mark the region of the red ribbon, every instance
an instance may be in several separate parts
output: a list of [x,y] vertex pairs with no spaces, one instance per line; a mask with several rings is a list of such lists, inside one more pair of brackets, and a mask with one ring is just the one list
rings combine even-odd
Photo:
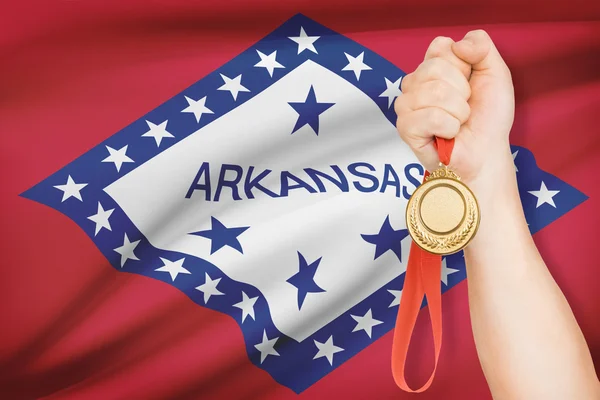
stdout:
[[[437,367],[442,343],[441,275],[441,256],[430,253],[422,249],[413,242],[411,246],[405,279],[394,332],[392,351],[392,371],[395,382],[403,390],[413,393],[419,393],[427,390],[433,381]],[[405,367],[410,341],[422,303],[424,295],[426,298],[432,327],[435,356],[434,361],[434,368],[427,382],[421,387],[415,390],[410,388],[405,379]],[[435,143],[440,161],[445,165],[449,164],[454,144],[454,140],[441,139],[436,137]],[[430,174],[426,170],[424,179]]]

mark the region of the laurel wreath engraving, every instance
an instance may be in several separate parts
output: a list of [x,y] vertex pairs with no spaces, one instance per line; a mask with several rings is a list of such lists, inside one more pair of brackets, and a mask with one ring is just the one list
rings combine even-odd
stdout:
[[448,251],[454,250],[458,246],[464,242],[471,231],[476,221],[476,213],[475,211],[476,205],[471,197],[466,197],[469,204],[467,217],[462,229],[449,236],[444,237],[428,233],[420,228],[416,220],[418,201],[413,202],[410,215],[410,223],[416,239],[426,248],[433,250]]
[[439,178],[447,178],[454,179],[459,181],[461,180],[460,176],[453,171],[447,167],[446,166],[442,168],[439,168],[430,173],[430,175],[426,178],[424,179],[427,181]]

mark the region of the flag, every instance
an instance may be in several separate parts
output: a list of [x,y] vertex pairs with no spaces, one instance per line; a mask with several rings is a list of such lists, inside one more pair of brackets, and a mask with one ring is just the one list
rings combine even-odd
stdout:
[[[58,19],[29,15],[30,30],[15,22],[3,46],[11,61],[4,66],[7,97],[2,117],[7,147],[3,150],[5,259],[3,326],[10,326],[2,345],[3,392],[10,398],[176,398],[401,397],[390,375],[391,335],[401,294],[410,241],[403,218],[406,202],[425,171],[395,132],[394,104],[403,76],[417,66],[427,45],[438,34],[458,37],[471,27],[420,27],[430,19],[414,5],[392,8],[399,18],[391,18],[385,4],[350,4],[349,15],[330,15],[324,10],[299,4],[268,12],[273,4],[233,2],[223,6],[149,5],[85,5],[66,1]],[[492,21],[481,18],[513,71],[518,105],[511,141],[520,194],[529,226],[550,268],[565,291],[596,356],[600,328],[591,315],[598,310],[591,243],[598,214],[594,206],[593,163],[597,158],[591,111],[598,102],[597,73],[589,56],[597,47],[598,23],[496,24],[508,16],[523,18],[526,13],[506,10]],[[444,258],[441,268],[446,334],[438,380],[425,396],[490,397],[476,359],[468,318],[464,261],[460,253]],[[412,351],[410,365],[417,379],[428,366],[430,352]],[[430,344],[425,323],[416,331],[418,350]],[[573,59],[579,61],[574,73],[570,68]]]

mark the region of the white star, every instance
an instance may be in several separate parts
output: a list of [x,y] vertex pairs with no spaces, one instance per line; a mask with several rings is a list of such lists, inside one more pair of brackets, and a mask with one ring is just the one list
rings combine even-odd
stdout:
[[553,198],[556,195],[561,191],[557,190],[548,190],[543,180],[541,184],[540,190],[536,191],[529,191],[527,192],[537,197],[537,201],[536,208],[540,207],[542,204],[547,203],[551,205],[552,207],[556,208]]
[[131,158],[126,155],[128,145],[125,146],[118,150],[116,150],[108,146],[105,146],[109,152],[109,156],[105,158],[102,162],[112,162],[115,166],[118,173],[123,163],[132,163],[134,162]]
[[263,338],[261,343],[255,345],[255,347],[261,354],[261,365],[267,356],[271,355],[276,356],[281,356],[274,348],[274,344],[275,345],[279,337],[276,337],[272,339],[268,339],[266,332],[266,330],[263,330]]
[[259,297],[249,298],[246,293],[242,291],[242,301],[235,304],[233,306],[242,309],[242,323],[245,319],[249,315],[254,321],[255,317],[254,310],[254,305]]
[[258,55],[262,59],[254,67],[262,67],[266,69],[272,78],[274,71],[275,68],[286,68],[282,65],[276,61],[276,51],[274,51],[268,56],[257,50]]
[[[512,152],[513,159],[513,163],[514,162],[519,151],[518,149],[517,152],[516,150],[513,154]],[[515,162],[515,171],[518,172],[518,169]]]
[[354,57],[344,52],[349,63],[341,71],[353,71],[358,81],[360,78],[361,72],[367,70],[371,70],[372,68],[363,62],[364,56],[364,51],[356,57]]
[[166,125],[167,127],[168,119],[157,125],[147,120],[146,122],[150,130],[143,134],[142,137],[150,137],[154,138],[158,147],[160,147],[161,142],[163,138],[172,138],[174,137],[171,133],[166,130]]
[[169,273],[174,282],[179,273],[186,274],[190,274],[192,273],[185,268],[184,269],[183,265],[185,258],[180,259],[175,261],[173,261],[160,257],[161,261],[163,262],[163,266],[154,270],[156,271],[165,272]]
[[205,283],[195,288],[197,290],[202,291],[204,295],[204,299],[205,305],[209,301],[210,297],[214,295],[222,295],[225,293],[220,292],[217,288],[218,283],[220,282],[221,278],[219,278],[212,280],[208,273],[205,273]]
[[187,113],[193,113],[198,123],[199,123],[201,117],[204,113],[209,114],[214,114],[212,110],[208,109],[205,105],[207,97],[207,95],[198,100],[194,100],[186,96],[185,97],[188,103],[188,107],[187,107],[180,112]]
[[392,301],[388,307],[389,308],[396,306],[399,306],[401,298],[402,292],[402,290],[388,290],[388,292],[394,296],[394,300]]
[[239,92],[250,92],[250,90],[245,87],[241,84],[242,74],[241,74],[236,77],[232,79],[222,74],[220,74],[224,82],[224,84],[216,90],[229,91],[235,101]]
[[62,191],[63,191],[63,196],[61,202],[63,202],[69,198],[74,197],[79,200],[83,202],[80,190],[87,186],[87,183],[78,183],[80,184],[74,182],[69,174],[66,184],[60,185],[55,185],[54,187]]
[[308,50],[318,54],[317,50],[314,46],[314,42],[320,38],[320,36],[308,36],[304,30],[301,26],[299,36],[295,37],[287,37],[298,44],[298,55],[305,50]]
[[442,268],[441,273],[441,280],[447,287],[448,283],[448,276],[454,273],[459,272],[459,270],[447,267],[447,258],[444,257],[442,260],[441,267]]
[[314,340],[314,342],[318,350],[317,354],[312,358],[315,359],[323,357],[326,357],[330,364],[333,365],[333,355],[344,350],[344,349],[333,344],[333,336],[330,336],[328,340],[324,344]]
[[128,237],[126,233],[124,235],[124,240],[123,245],[113,250],[121,255],[121,268],[123,267],[127,260],[131,259],[132,260],[140,260],[134,253],[135,249],[140,242],[140,240],[134,241],[135,242],[130,242]]
[[351,317],[358,323],[355,327],[352,332],[355,332],[360,330],[364,330],[371,339],[372,333],[372,328],[377,325],[381,324],[384,322],[372,318],[372,311],[370,308],[363,317],[359,316],[351,315]]
[[115,209],[104,210],[100,202],[98,202],[98,206],[97,213],[88,217],[88,219],[94,222],[96,226],[95,227],[95,237],[103,227],[107,229],[107,230],[112,231],[110,223],[109,218],[114,210]]
[[390,108],[394,101],[394,99],[402,93],[400,89],[400,84],[402,77],[398,78],[394,83],[386,78],[385,77],[386,89],[384,92],[379,95],[379,97],[388,97],[388,108]]

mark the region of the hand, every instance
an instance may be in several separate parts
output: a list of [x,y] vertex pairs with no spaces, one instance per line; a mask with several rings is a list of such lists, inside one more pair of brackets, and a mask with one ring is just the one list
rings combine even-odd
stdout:
[[435,136],[449,139],[455,137],[455,144],[449,166],[458,173],[467,184],[477,186],[474,190],[486,190],[484,186],[492,184],[498,171],[513,167],[508,138],[514,115],[514,98],[511,74],[488,34],[481,29],[467,33],[458,43],[447,37],[438,37],[433,40],[426,53],[424,60],[415,71],[405,76],[402,81],[403,94],[396,99],[397,128],[402,139],[410,146],[427,170],[432,171],[439,166],[439,158],[434,144]]

